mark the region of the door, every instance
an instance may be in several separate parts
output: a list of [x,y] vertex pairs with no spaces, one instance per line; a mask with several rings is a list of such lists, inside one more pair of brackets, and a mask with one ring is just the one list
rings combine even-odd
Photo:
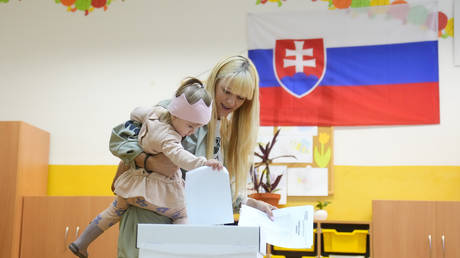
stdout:
[[372,237],[373,253],[373,258],[405,258],[409,257],[426,258],[432,258],[434,254],[434,245],[433,245],[435,226],[434,220],[435,212],[435,203],[427,201],[373,201]]
[[[91,220],[111,203],[114,197],[60,197],[44,196],[42,197],[24,197],[23,219],[21,241],[21,258],[34,258],[38,257],[55,258],[74,258],[75,256],[68,250],[67,246],[76,239],[77,235],[81,234]],[[115,225],[98,238],[90,247],[88,251],[92,257],[116,257],[117,249],[117,245],[118,227]]]
[[460,202],[453,202],[441,201],[436,203],[436,232],[435,236],[434,241],[437,247],[436,250],[436,258],[453,258],[460,257]]

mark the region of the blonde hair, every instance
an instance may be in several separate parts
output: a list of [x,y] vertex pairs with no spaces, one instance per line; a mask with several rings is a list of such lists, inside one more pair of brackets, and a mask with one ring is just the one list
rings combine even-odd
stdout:
[[[212,102],[212,98],[210,93],[204,88],[203,83],[199,79],[192,77],[186,77],[180,84],[179,88],[176,90],[175,97],[179,97],[180,95],[184,94],[185,97],[189,104],[194,104],[200,100],[203,100],[205,104],[209,107]],[[166,112],[161,115],[160,120],[169,123],[171,122],[171,114],[168,112]]]
[[[253,161],[253,155],[257,139],[257,135],[259,126],[259,78],[255,66],[248,58],[241,56],[231,56],[220,61],[212,70],[206,82],[206,87],[209,93],[215,98],[216,85],[221,81],[225,82],[226,88],[231,92],[245,98],[244,104],[227,117],[221,117],[221,129],[222,147],[225,165],[229,172],[231,177],[235,179],[235,188],[234,197],[238,196],[238,192],[246,193],[246,187],[250,167]],[[215,141],[217,114],[216,104],[214,100],[212,117],[208,125],[208,131],[206,145],[206,155],[208,159],[213,157],[213,150]]]

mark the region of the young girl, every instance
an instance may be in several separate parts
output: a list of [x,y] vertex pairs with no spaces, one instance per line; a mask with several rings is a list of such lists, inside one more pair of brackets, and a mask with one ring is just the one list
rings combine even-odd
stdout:
[[[159,106],[147,108],[136,108],[131,114],[131,119],[142,124],[138,137],[139,143],[146,153],[153,154],[162,153],[179,167],[188,170],[203,166],[210,166],[214,169],[221,169],[222,165],[218,160],[201,157],[197,157],[183,148],[181,144],[182,138],[193,134],[196,129],[208,123],[212,113],[212,99],[199,80],[194,78],[189,78],[182,83],[167,109]],[[154,211],[170,218],[177,224],[186,223],[186,218],[184,198],[184,182],[182,178],[180,169],[176,170],[171,178],[158,173],[148,171],[142,168],[137,168],[133,165],[130,169],[120,175],[116,180],[114,185],[116,197],[113,203],[95,218],[76,241],[69,245],[69,249],[80,258],[88,257],[87,250],[88,245],[93,241],[104,231],[119,221],[126,209],[131,205]]]

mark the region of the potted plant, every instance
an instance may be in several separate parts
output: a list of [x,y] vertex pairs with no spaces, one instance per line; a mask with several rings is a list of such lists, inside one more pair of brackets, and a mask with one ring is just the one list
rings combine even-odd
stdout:
[[[270,153],[276,141],[280,131],[279,128],[274,135],[271,141],[270,141],[263,146],[260,142],[259,145],[260,153],[254,152],[255,156],[259,157],[262,161],[255,163],[254,167],[251,165],[250,174],[254,189],[257,192],[248,196],[255,199],[264,201],[274,206],[278,206],[278,203],[281,196],[273,192],[278,191],[277,187],[283,175],[281,174],[273,178],[270,172],[270,166],[274,160],[280,158],[284,157],[288,157],[297,158],[292,155],[282,155],[275,157],[270,157]],[[262,172],[258,173],[259,167],[263,168]]]
[[326,201],[322,202],[323,201],[317,201],[315,208],[317,209],[314,213],[314,219],[317,220],[326,220],[328,215],[327,211],[323,209],[331,203],[330,201]]

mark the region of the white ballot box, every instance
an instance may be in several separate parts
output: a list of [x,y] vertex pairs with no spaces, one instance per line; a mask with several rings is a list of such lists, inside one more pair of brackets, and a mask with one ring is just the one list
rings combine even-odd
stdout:
[[201,225],[147,224],[138,224],[137,246],[139,249],[139,258],[177,258],[198,257],[209,258],[213,257],[226,258],[251,258],[262,257],[265,253],[266,243],[261,240],[259,227],[224,226],[218,225]]

